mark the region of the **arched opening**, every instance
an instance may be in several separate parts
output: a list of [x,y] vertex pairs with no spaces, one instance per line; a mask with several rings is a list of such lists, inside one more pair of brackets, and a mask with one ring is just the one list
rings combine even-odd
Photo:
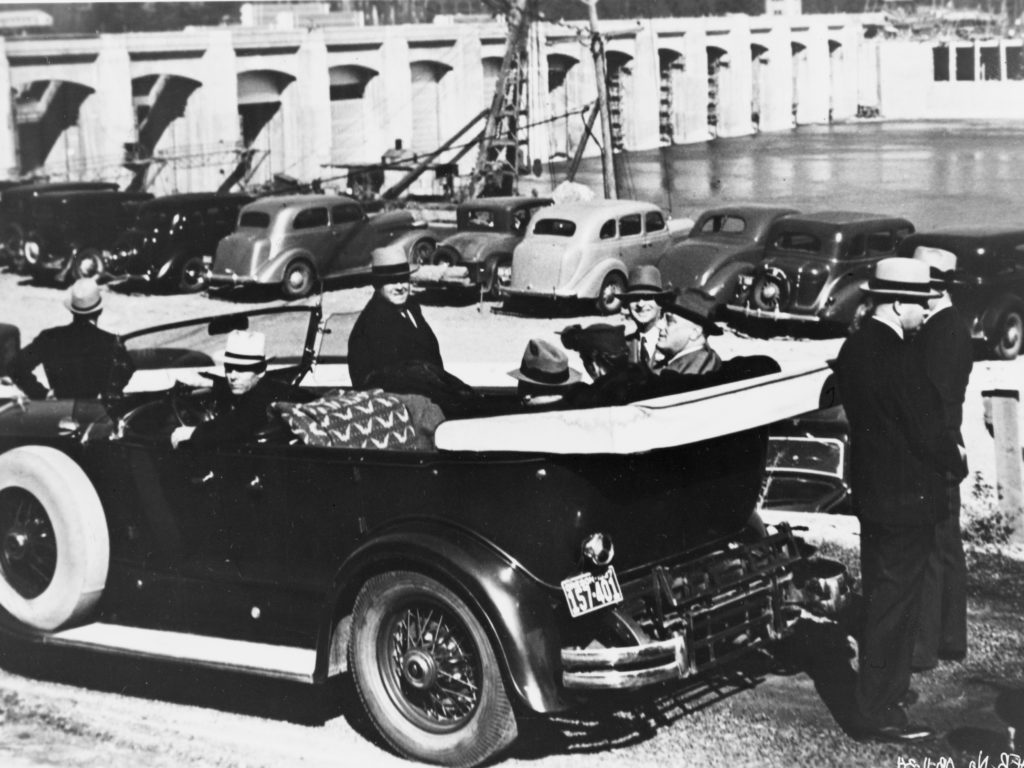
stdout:
[[708,80],[708,97],[707,114],[708,132],[710,136],[717,137],[722,121],[722,104],[724,99],[722,70],[728,69],[731,64],[729,54],[724,49],[714,46],[707,46],[707,52],[708,68],[707,72]]
[[793,93],[792,116],[793,124],[797,125],[799,121],[799,106],[807,87],[809,58],[806,46],[797,42],[791,42],[792,53]]
[[410,64],[412,92],[412,133],[410,150],[419,153],[428,153],[438,148],[446,138],[442,131],[441,116],[444,111],[441,86],[442,81],[452,69],[446,65],[431,61],[417,61]]
[[39,172],[52,177],[77,180],[92,176],[97,169],[87,167],[88,154],[79,125],[79,116],[82,105],[95,90],[71,81],[49,80],[32,82],[20,89],[15,96],[14,104],[19,152],[18,165],[22,175]]
[[582,96],[582,70],[577,59],[562,54],[552,54],[547,57],[548,71],[548,114],[551,120],[549,131],[549,154],[551,158],[568,157],[575,149],[583,135],[583,119],[578,114],[585,100]]
[[629,128],[627,116],[633,108],[633,85],[632,56],[615,51],[610,51],[606,54],[608,77],[608,98],[611,121],[612,144],[614,149],[626,149]]
[[285,171],[285,122],[281,107],[283,92],[296,79],[286,73],[270,70],[256,70],[238,74],[238,106],[243,147],[254,151],[250,173],[247,177],[249,181],[266,182],[272,180],[274,173]]
[[832,122],[837,105],[838,96],[841,92],[845,52],[841,42],[829,39],[829,62],[830,66],[829,79],[829,104],[828,121]]
[[659,107],[659,133],[660,141],[664,144],[673,144],[676,134],[676,130],[682,105],[677,105],[677,101],[683,92],[683,77],[685,73],[685,58],[678,52],[660,48],[659,53],[660,90]]
[[[130,189],[144,190],[150,186],[147,179],[160,170],[149,161],[158,153],[172,157],[177,154],[191,152],[188,130],[184,120],[188,100],[201,83],[195,80],[179,76],[154,74],[132,79],[132,93],[137,141],[126,153],[126,166],[134,171],[135,177],[129,185]],[[170,190],[176,190],[180,187],[176,176],[179,164],[172,161],[169,165],[169,174],[165,171],[160,177],[167,180]]]
[[757,44],[751,44],[752,75],[751,118],[752,126],[755,132],[760,130],[761,120],[766,110],[766,87],[768,72],[768,49],[764,46]]
[[373,97],[378,72],[369,68],[353,65],[330,67],[329,72],[329,90],[331,117],[331,162],[339,164],[367,162],[371,160],[368,144],[368,116],[372,111]]

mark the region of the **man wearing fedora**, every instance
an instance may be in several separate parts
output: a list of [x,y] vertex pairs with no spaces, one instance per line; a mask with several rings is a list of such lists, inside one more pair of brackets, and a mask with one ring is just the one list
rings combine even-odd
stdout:
[[[96,280],[83,277],[74,283],[64,299],[64,306],[72,315],[72,323],[44,330],[14,357],[9,368],[10,379],[31,399],[43,399],[49,396],[62,399],[95,398],[103,395],[120,393],[134,372],[134,365],[119,339],[114,335],[99,328],[98,320],[103,308],[103,298]],[[33,373],[39,365],[43,366],[49,389],[41,384]]]
[[834,364],[839,391],[850,426],[852,501],[861,526],[861,561],[865,614],[859,645],[859,671],[849,732],[860,740],[908,743],[933,738],[931,729],[909,723],[903,704],[908,701],[912,654],[920,605],[921,587],[938,525],[947,516],[941,501],[947,494],[947,475],[960,471],[961,455],[941,422],[938,394],[928,385],[909,337],[922,326],[928,301],[939,296],[931,287],[927,264],[912,259],[890,258],[879,261],[870,280],[862,286],[876,302],[875,314],[845,341]]
[[936,526],[935,548],[930,557],[924,578],[919,626],[912,658],[912,667],[916,672],[936,667],[939,660],[962,660],[967,654],[967,628],[966,565],[960,526],[960,482],[967,473],[966,455],[961,429],[965,395],[973,363],[972,343],[964,321],[952,303],[948,289],[956,283],[957,255],[943,249],[922,246],[915,249],[913,257],[929,266],[932,287],[941,294],[929,302],[927,319],[913,341],[926,379],[938,393],[942,409],[942,421],[948,433],[948,440],[959,447],[964,458],[962,469],[947,477],[946,495],[941,499],[943,519]]
[[686,289],[675,294],[671,301],[663,304],[665,315],[656,347],[665,359],[660,371],[670,371],[681,374],[701,374],[714,373],[722,366],[721,358],[707,343],[707,336],[719,335],[723,332],[712,319],[716,307],[714,298],[705,292],[697,289]]
[[534,338],[529,341],[525,349],[519,368],[508,372],[510,376],[518,381],[517,391],[522,403],[529,408],[556,408],[568,404],[563,402],[566,395],[575,389],[582,386],[580,372],[570,367],[565,351],[556,345],[544,339]]
[[661,326],[662,311],[660,304],[672,296],[672,292],[664,289],[660,270],[652,265],[639,265],[630,269],[627,279],[627,289],[619,295],[627,308],[627,312],[635,325],[635,330],[626,336],[626,341],[630,362],[640,364],[650,370],[656,370],[662,362],[662,355],[657,348]]
[[408,262],[404,250],[397,246],[385,246],[372,252],[372,278],[374,293],[354,325],[348,343],[348,366],[353,385],[358,388],[367,388],[371,374],[389,370],[411,361],[421,361],[444,369],[437,338],[425,319],[417,302],[411,298],[410,278],[413,271]]

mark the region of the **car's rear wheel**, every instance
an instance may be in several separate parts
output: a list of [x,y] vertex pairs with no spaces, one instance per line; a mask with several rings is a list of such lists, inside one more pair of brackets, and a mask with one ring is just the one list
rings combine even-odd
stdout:
[[993,354],[997,359],[1008,360],[1014,359],[1019,355],[1024,337],[1024,320],[1020,311],[1016,309],[1010,309],[1003,314],[998,324],[992,347]]
[[74,255],[71,267],[67,274],[67,282],[73,282],[81,278],[98,278],[105,272],[105,260],[100,250],[96,248],[84,248]]
[[311,292],[315,282],[315,273],[311,264],[303,260],[298,260],[291,263],[285,271],[281,286],[285,299],[297,299],[307,297]]
[[510,744],[517,735],[517,722],[506,694],[498,662],[486,632],[464,601],[446,586],[422,574],[396,570],[371,578],[361,589],[353,610],[349,648],[349,665],[358,695],[378,731],[397,752],[409,758],[449,766],[474,766],[490,758]]
[[0,251],[3,255],[1,261],[10,265],[15,269],[20,269],[23,264],[23,255],[22,251],[24,240],[24,233],[21,227],[15,223],[10,223],[5,226],[0,237]]
[[84,471],[68,456],[51,447],[23,446],[0,455],[0,606],[16,620],[30,629],[49,631],[88,615],[103,594],[109,566],[109,535],[100,499]]
[[43,253],[44,248],[41,237],[33,232],[27,236],[24,240],[21,247],[22,261],[23,266],[31,271],[40,263]]
[[202,291],[206,286],[205,267],[203,257],[199,255],[193,255],[185,258],[181,263],[177,272],[176,288],[181,293],[196,293]]
[[410,250],[410,262],[412,266],[430,265],[431,259],[437,246],[436,242],[431,238],[421,238],[414,243]]
[[621,294],[626,288],[626,277],[618,272],[612,272],[605,277],[595,302],[595,307],[598,313],[604,315],[611,315],[620,311],[622,306]]
[[485,271],[486,276],[483,286],[483,294],[490,299],[499,299],[501,294],[501,287],[510,285],[511,279],[511,256],[494,257],[488,261]]

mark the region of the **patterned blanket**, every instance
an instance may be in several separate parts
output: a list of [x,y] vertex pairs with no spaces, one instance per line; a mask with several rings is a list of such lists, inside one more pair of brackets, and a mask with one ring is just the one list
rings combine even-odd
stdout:
[[324,447],[367,448],[385,450],[415,450],[424,448],[406,405],[396,396],[379,389],[346,391],[335,390],[309,403],[275,403],[274,407],[281,415],[293,433],[306,445]]

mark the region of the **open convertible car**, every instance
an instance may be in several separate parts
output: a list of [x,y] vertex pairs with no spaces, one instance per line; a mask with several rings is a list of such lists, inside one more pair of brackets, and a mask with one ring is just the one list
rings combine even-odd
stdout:
[[104,401],[10,401],[0,409],[0,628],[23,641],[208,666],[319,684],[348,669],[370,720],[396,752],[423,761],[467,767],[491,758],[516,739],[518,715],[561,713],[609,690],[633,689],[700,674],[790,632],[802,609],[836,613],[850,595],[845,576],[826,561],[813,560],[786,525],[766,531],[753,513],[763,484],[768,423],[818,408],[828,368],[816,365],[623,406],[537,413],[513,412],[513,390],[484,392],[490,415],[444,420],[416,450],[316,444],[268,417],[268,427],[243,443],[171,448],[170,430],[207,417],[210,391],[176,385],[176,379],[219,375],[214,356],[231,329],[248,328],[268,335],[269,376],[324,394],[333,371],[345,370],[345,328],[321,321],[319,308],[293,306],[178,323],[123,336],[137,369],[124,394]]

